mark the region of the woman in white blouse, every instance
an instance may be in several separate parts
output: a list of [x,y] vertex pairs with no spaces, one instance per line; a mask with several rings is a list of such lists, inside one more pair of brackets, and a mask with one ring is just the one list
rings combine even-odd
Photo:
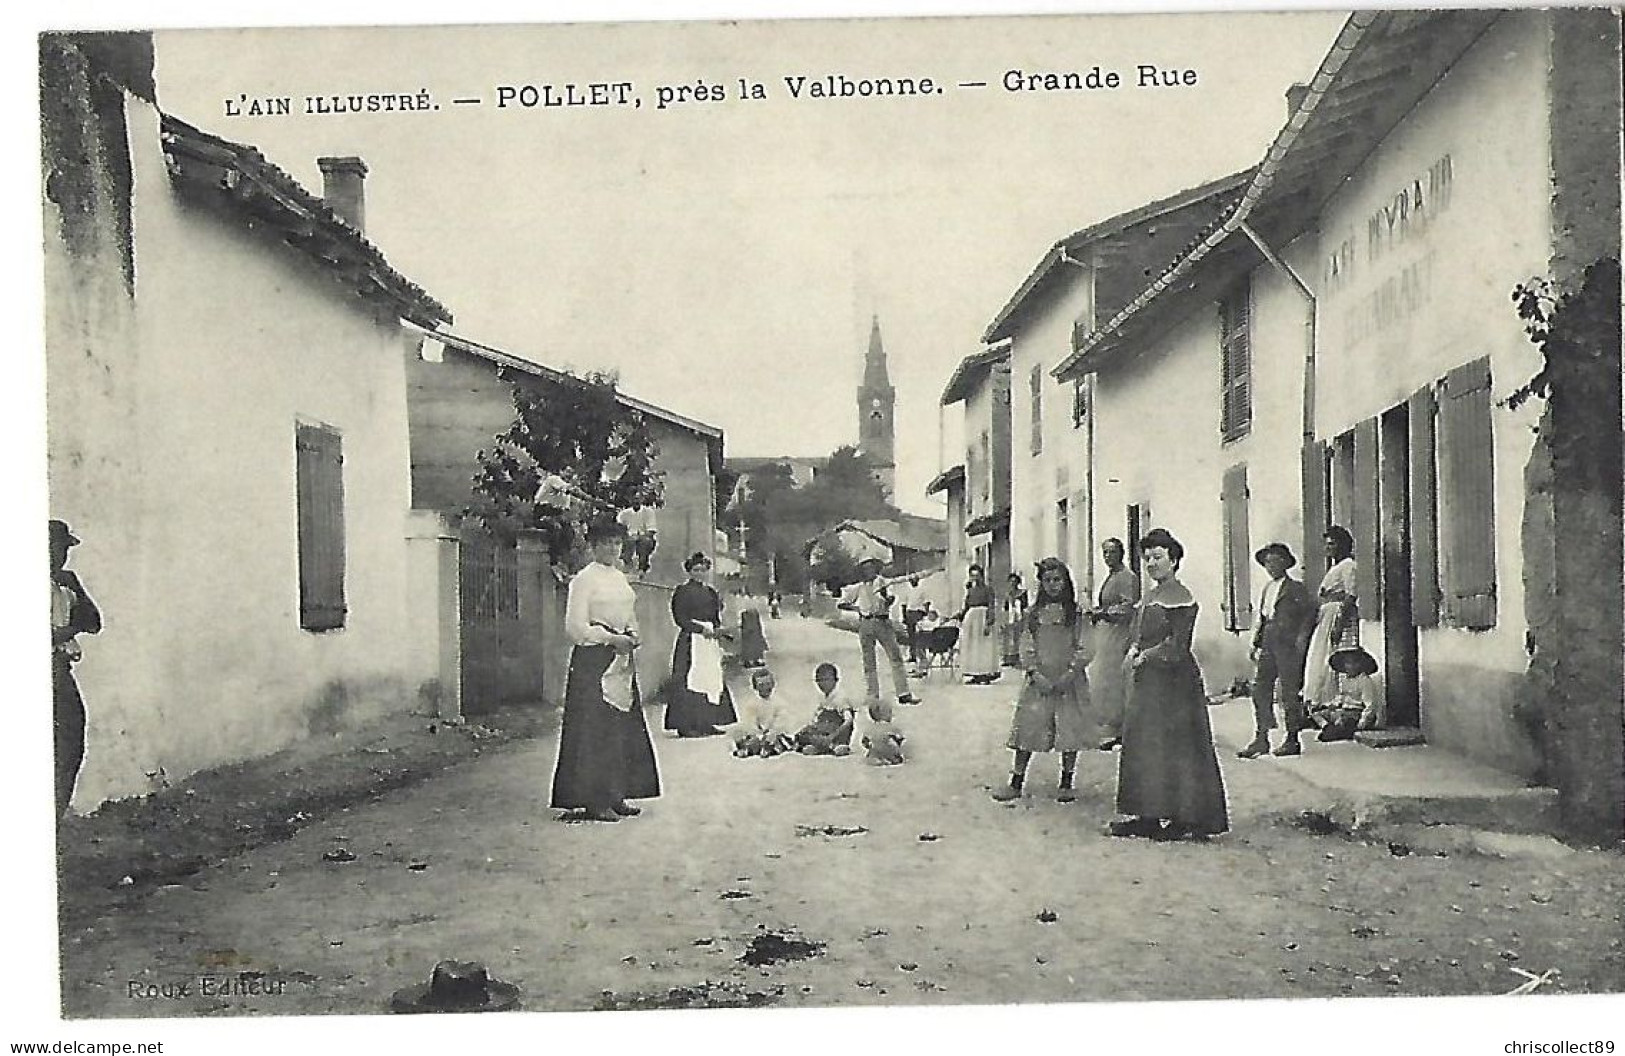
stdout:
[[612,522],[592,525],[586,537],[594,559],[570,580],[564,626],[572,646],[551,799],[552,807],[579,812],[588,820],[611,822],[641,813],[629,800],[656,797],[661,792],[658,771],[636,681],[634,655],[638,642],[633,587],[616,565],[626,533],[623,526]]
[[1330,656],[1341,648],[1351,648],[1359,645],[1359,615],[1357,603],[1357,584],[1353,537],[1344,527],[1334,525],[1327,530],[1323,537],[1331,566],[1322,579],[1318,591],[1320,609],[1307,654],[1303,692],[1304,700],[1309,707],[1330,702],[1338,695],[1337,673],[1329,665]]

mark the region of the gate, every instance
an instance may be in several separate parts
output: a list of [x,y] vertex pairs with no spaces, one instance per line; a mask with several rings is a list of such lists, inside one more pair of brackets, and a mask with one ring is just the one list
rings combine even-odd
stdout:
[[464,714],[485,714],[508,701],[507,665],[520,644],[519,574],[515,544],[499,540],[482,530],[465,531],[460,540],[459,579],[461,634],[461,698]]

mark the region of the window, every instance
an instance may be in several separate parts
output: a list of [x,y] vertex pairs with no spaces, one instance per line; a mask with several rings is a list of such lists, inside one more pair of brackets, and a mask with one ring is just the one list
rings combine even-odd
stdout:
[[1042,402],[1043,370],[1042,365],[1035,365],[1029,375],[1031,431],[1031,441],[1030,450],[1033,455],[1041,454],[1043,438],[1042,417]]
[[1223,609],[1227,630],[1240,631],[1251,627],[1253,610],[1251,600],[1250,571],[1251,554],[1249,524],[1249,496],[1246,465],[1231,466],[1224,474],[1221,495],[1221,514],[1223,553],[1224,591]]
[[1435,421],[1437,410],[1435,394],[1431,386],[1414,394],[1408,402],[1410,527],[1411,533],[1412,621],[1418,627],[1433,627],[1438,625],[1441,600],[1438,573],[1438,537]]
[[1235,440],[1246,435],[1250,429],[1252,407],[1250,381],[1250,303],[1251,287],[1250,280],[1244,282],[1220,302],[1221,380],[1221,431],[1224,441]]
[[1439,394],[1436,443],[1438,467],[1439,556],[1443,614],[1447,623],[1471,629],[1486,629],[1495,626],[1497,615],[1495,553],[1493,434],[1490,392],[1491,376],[1487,357],[1453,370],[1445,378]]
[[1056,508],[1057,527],[1056,540],[1056,556],[1064,563],[1070,564],[1069,545],[1070,524],[1069,519],[1069,504],[1066,498],[1058,500]]
[[1074,383],[1072,414],[1072,423],[1074,428],[1082,428],[1087,420],[1090,412],[1091,394],[1088,386],[1081,379]]
[[301,627],[315,632],[343,628],[346,616],[344,588],[345,563],[341,437],[337,431],[325,427],[299,424],[296,428],[296,490],[298,567]]

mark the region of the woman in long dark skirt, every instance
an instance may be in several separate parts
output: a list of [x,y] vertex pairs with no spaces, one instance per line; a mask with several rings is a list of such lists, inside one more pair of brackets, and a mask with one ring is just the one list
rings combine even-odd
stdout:
[[734,724],[738,718],[722,671],[720,647],[716,644],[721,637],[722,605],[719,594],[705,581],[712,565],[707,555],[697,552],[684,561],[689,580],[678,587],[672,596],[671,611],[679,632],[674,645],[664,727],[683,737],[711,736],[723,732],[716,727]]
[[1155,584],[1144,596],[1135,618],[1131,644],[1125,663],[1129,680],[1118,775],[1117,810],[1127,817],[1111,824],[1111,834],[1165,840],[1220,834],[1228,829],[1225,792],[1213,742],[1202,676],[1190,647],[1199,606],[1175,574],[1184,554],[1181,544],[1165,529],[1154,529],[1140,540],[1143,567]]
[[629,800],[656,797],[661,793],[658,770],[642,706],[633,660],[638,641],[633,587],[616,565],[625,529],[612,522],[592,526],[587,535],[594,560],[572,578],[568,590],[564,629],[575,647],[571,653],[551,799],[552,807],[579,812],[588,820],[611,822],[641,813]]

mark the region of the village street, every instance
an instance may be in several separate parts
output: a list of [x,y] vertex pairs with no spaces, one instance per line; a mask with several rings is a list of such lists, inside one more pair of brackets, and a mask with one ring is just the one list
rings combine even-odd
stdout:
[[[1078,803],[1053,801],[1055,756],[1035,759],[1025,801],[1003,807],[986,792],[1005,777],[1011,673],[993,687],[959,687],[941,671],[919,685],[924,705],[898,710],[911,758],[903,767],[873,768],[854,758],[733,759],[726,738],[657,741],[666,794],[621,824],[560,824],[546,806],[554,737],[522,742],[372,803],[312,823],[293,838],[227,861],[64,938],[64,1013],[84,1017],[385,1012],[395,989],[424,981],[439,958],[477,959],[521,990],[524,1009],[1050,1002],[1098,1000],[1482,994],[1507,992],[1524,980],[1513,969],[1560,971],[1543,993],[1625,990],[1619,914],[1625,890],[1615,856],[1581,851],[1555,860],[1441,856],[1308,831],[1293,821],[1302,786],[1285,759],[1242,762],[1221,745],[1233,832],[1206,845],[1108,838],[1116,756],[1091,752],[1080,762]],[[854,638],[816,622],[788,619],[767,624],[781,693],[810,702],[812,663],[833,659],[851,684],[862,680]],[[238,983],[248,971],[263,994],[204,994],[201,976]]]

